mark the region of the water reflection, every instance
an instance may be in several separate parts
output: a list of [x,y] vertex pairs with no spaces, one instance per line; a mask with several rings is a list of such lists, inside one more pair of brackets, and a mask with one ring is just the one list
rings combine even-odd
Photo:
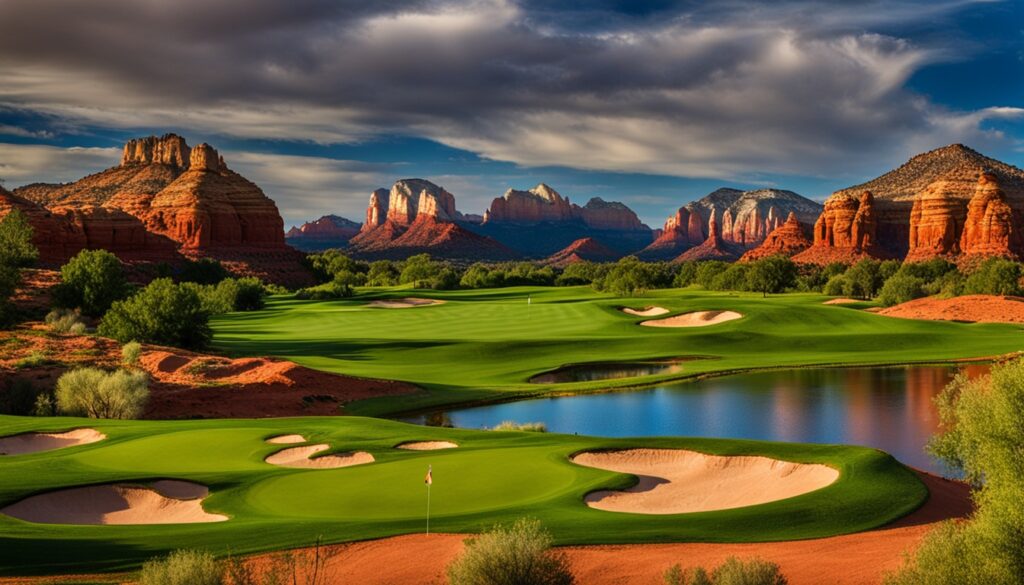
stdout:
[[[773,371],[670,384],[643,391],[540,399],[446,412],[449,421],[462,428],[491,427],[504,420],[545,422],[550,431],[605,436],[689,436],[741,438],[798,442],[858,444],[886,450],[907,464],[939,473],[946,471],[923,451],[928,440],[937,430],[939,419],[934,398],[959,370],[972,377],[987,373],[988,366],[973,365],[962,368],[926,366],[890,368],[846,368]],[[413,420],[424,424],[425,416]]]
[[683,357],[666,360],[656,360],[641,362],[619,362],[576,364],[566,366],[534,376],[530,379],[531,383],[545,384],[596,381],[665,374],[673,374],[681,372],[683,362],[701,358],[693,357]]

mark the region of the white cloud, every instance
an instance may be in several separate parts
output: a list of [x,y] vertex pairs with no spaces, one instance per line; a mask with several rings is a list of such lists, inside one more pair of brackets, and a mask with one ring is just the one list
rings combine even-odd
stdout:
[[7,189],[33,182],[67,182],[76,180],[88,174],[119,164],[122,151],[116,148],[66,148],[38,145],[24,145],[0,143],[0,178],[4,179]]

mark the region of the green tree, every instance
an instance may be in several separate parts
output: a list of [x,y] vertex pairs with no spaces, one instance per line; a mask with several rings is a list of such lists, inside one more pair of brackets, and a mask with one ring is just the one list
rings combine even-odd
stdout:
[[10,300],[16,291],[21,282],[21,269],[35,261],[38,256],[38,252],[32,243],[32,237],[33,231],[24,214],[19,210],[15,209],[0,218],[0,324],[7,324],[12,321],[14,312]]
[[984,261],[972,272],[967,277],[964,290],[967,294],[1020,295],[1022,291],[1020,282],[1022,275],[1021,265],[1016,262],[1001,258],[989,258]]
[[391,286],[399,284],[400,272],[393,262],[388,260],[381,260],[370,263],[367,278],[367,285],[376,287]]
[[192,282],[207,285],[215,285],[230,277],[229,271],[224,267],[220,261],[210,258],[202,258],[196,261],[186,261],[182,267],[178,276],[178,282]]
[[746,276],[747,280],[746,286],[750,290],[761,292],[765,295],[779,293],[796,284],[797,266],[791,259],[785,256],[777,255],[751,262]]
[[694,261],[681,262],[677,273],[673,281],[673,287],[678,288],[684,288],[694,284],[697,280],[697,275],[699,264]]
[[634,256],[628,256],[611,265],[603,279],[593,282],[596,289],[608,291],[621,296],[630,296],[642,293],[655,287],[659,284],[659,276],[654,267],[650,264],[641,261]]
[[440,270],[439,263],[433,261],[428,253],[411,256],[404,261],[399,280],[400,284],[411,284],[419,288],[425,288],[429,285],[429,281]]
[[718,274],[713,278],[709,287],[710,290],[729,291],[741,291],[748,290],[747,287],[748,277],[747,279],[748,266],[744,264],[735,263],[730,265],[723,271]]
[[697,284],[706,289],[711,289],[714,279],[721,273],[728,269],[729,263],[721,261],[713,260],[699,262],[696,272],[695,280]]
[[70,308],[79,308],[87,315],[97,317],[103,315],[114,302],[127,297],[130,290],[120,261],[113,253],[101,250],[83,250],[70,259],[61,269],[62,282],[54,289],[54,301],[58,306]]
[[928,283],[924,279],[907,273],[899,272],[886,280],[879,294],[878,299],[882,306],[888,307],[922,297],[926,295],[924,287]]
[[208,324],[209,316],[197,291],[184,285],[176,285],[169,279],[157,279],[128,299],[115,302],[103,318],[98,329],[99,334],[122,342],[137,341],[169,345],[188,348],[202,348],[208,343],[212,335]]
[[[863,259],[855,264],[846,271],[845,276],[849,288],[844,294],[861,298],[870,299],[877,295],[884,281],[882,270],[882,263],[873,259]],[[891,271],[891,265],[886,269]]]

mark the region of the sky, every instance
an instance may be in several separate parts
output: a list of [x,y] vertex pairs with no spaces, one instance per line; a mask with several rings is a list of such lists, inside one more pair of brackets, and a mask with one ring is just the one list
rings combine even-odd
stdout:
[[816,200],[894,168],[912,155],[958,141],[1016,166],[1024,166],[1024,0],[750,1],[597,0],[586,2],[527,0],[218,0],[3,0],[0,7],[0,176],[8,189],[31,182],[67,182],[117,164],[127,138],[171,132],[217,147],[230,167],[259,184],[277,203],[288,227],[331,212],[361,221],[370,191],[401,178],[422,177],[448,188],[464,213],[480,213],[508,188],[527,189],[543,181],[581,205],[594,196],[625,202],[655,228],[678,207],[719,187],[789,189]]

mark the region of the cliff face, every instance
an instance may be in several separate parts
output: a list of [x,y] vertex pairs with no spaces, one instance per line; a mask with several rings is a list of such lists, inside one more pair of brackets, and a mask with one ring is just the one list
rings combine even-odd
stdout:
[[638,255],[642,258],[653,260],[661,260],[675,257],[692,247],[702,244],[709,237],[708,226],[712,210],[717,210],[720,226],[720,236],[723,242],[733,248],[750,249],[757,247],[774,230],[782,225],[784,216],[795,214],[799,221],[809,224],[813,223],[821,210],[821,205],[792,192],[772,189],[763,189],[743,192],[735,189],[722,188],[679,209],[666,220],[661,235]]
[[804,225],[799,222],[795,214],[791,212],[784,223],[771,232],[758,247],[748,251],[742,256],[741,261],[750,261],[776,255],[793,256],[811,247],[812,242],[808,237]]
[[684,252],[676,258],[674,262],[700,261],[713,260],[731,261],[738,260],[743,251],[739,245],[724,240],[717,217],[717,210],[712,207],[708,223],[708,237],[700,244]]
[[[276,206],[256,185],[229,169],[217,151],[206,143],[190,148],[181,136],[169,135],[131,140],[124,146],[121,165],[71,183],[58,185],[34,184],[18,189],[16,193],[49,211],[70,235],[62,252],[47,255],[43,261],[61,263],[82,248],[106,248],[126,260],[172,261],[185,256],[228,258],[244,273],[274,275],[285,264],[298,261],[284,242],[283,222]],[[254,263],[264,263],[276,254],[278,269],[268,272],[246,264],[246,254],[254,255]]]
[[[415,253],[426,252],[436,256],[463,259],[485,259],[502,260],[516,257],[515,253],[493,240],[472,232],[458,223],[464,218],[456,208],[454,196],[441,187],[423,179],[405,179],[396,182],[389,191],[378,189],[371,194],[367,212],[367,220],[360,232],[349,241],[350,251],[357,256],[389,258],[401,258]],[[384,192],[387,196],[385,205]]]
[[618,259],[622,256],[593,238],[588,237],[576,240],[568,246],[546,259],[543,263],[551,266],[562,268],[574,263],[583,261],[600,262],[610,262]]
[[360,232],[362,225],[337,215],[325,215],[316,220],[291,228],[285,235],[286,242],[290,245],[304,251],[316,251],[331,248],[340,248],[346,246],[349,240]]
[[547,185],[542,183],[532,189],[525,191],[510,189],[501,197],[495,198],[484,215],[484,223],[502,223],[533,224],[545,222],[564,222],[578,219],[578,215],[568,198],[564,198],[556,191]]
[[[795,259],[808,262],[849,261],[865,256],[905,258],[914,262],[935,257],[957,257],[962,254],[987,254],[1020,255],[1020,244],[1012,229],[1024,210],[1024,171],[983,155],[962,145],[955,144],[915,156],[902,166],[866,183],[834,193],[826,203],[826,210],[815,230],[814,247]],[[862,205],[851,203],[865,190],[874,194],[872,207],[861,214]],[[972,215],[971,206],[981,191],[990,194],[981,196]],[[859,224],[849,215],[852,208],[854,216],[861,213]],[[986,221],[985,214],[991,201],[993,206]],[[986,243],[970,246],[970,253],[964,247],[978,241]],[[969,235],[967,224],[972,221]],[[1001,196],[992,195],[1000,190]]]

